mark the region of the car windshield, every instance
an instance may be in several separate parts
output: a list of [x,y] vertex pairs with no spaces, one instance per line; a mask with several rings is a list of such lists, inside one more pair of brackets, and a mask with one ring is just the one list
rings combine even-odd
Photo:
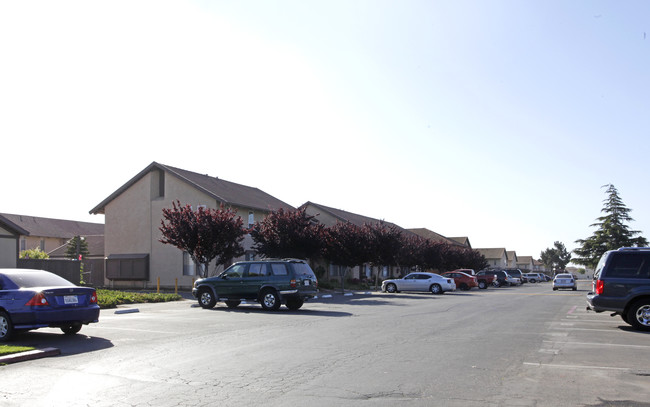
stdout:
[[559,274],[555,277],[557,278],[561,278],[564,279],[568,278],[572,278],[573,277],[569,274]]
[[45,271],[33,271],[27,272],[15,273],[5,276],[20,288],[41,287],[68,286],[74,286],[74,284],[59,276]]

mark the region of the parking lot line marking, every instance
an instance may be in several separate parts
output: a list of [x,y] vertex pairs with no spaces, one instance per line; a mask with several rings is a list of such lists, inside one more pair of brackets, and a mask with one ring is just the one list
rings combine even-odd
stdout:
[[567,315],[569,315],[573,314],[573,312],[577,309],[577,305],[575,306],[574,306],[569,310],[571,311],[568,311]]
[[598,366],[576,365],[567,365],[551,364],[547,364],[536,362],[535,363],[531,362],[523,362],[523,364],[528,366],[545,367],[557,368],[574,369],[583,369],[604,370],[625,371],[629,371],[632,369],[626,368],[613,367],[603,366]]
[[128,328],[110,327],[94,325],[92,326],[89,325],[89,327],[97,329],[117,330],[128,331],[144,332],[149,333],[170,334],[174,334],[178,332],[175,332],[161,331],[132,328]]
[[615,332],[614,330],[610,329],[602,329],[582,328],[572,328],[566,327],[556,328],[552,327],[552,329],[564,330],[581,331],[589,331],[608,332]]
[[602,343],[598,343],[576,342],[561,342],[555,341],[543,340],[543,342],[552,343],[558,343],[571,345],[584,346],[599,346],[622,347],[633,348],[646,349],[650,349],[650,345],[636,345],[624,344]]

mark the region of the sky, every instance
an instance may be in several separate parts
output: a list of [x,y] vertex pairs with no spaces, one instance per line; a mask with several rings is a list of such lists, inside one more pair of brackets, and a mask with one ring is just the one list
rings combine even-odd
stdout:
[[559,240],[571,251],[578,240],[591,236],[606,198],[604,184],[614,184],[635,221],[628,226],[650,238],[650,189],[644,173],[650,151],[650,1],[470,0],[153,1],[0,1],[0,212],[103,223],[103,216],[88,212],[153,161],[256,187],[295,207],[309,201],[392,222],[406,228],[427,228],[448,237],[467,236],[474,248],[503,247],[520,255],[536,257]]

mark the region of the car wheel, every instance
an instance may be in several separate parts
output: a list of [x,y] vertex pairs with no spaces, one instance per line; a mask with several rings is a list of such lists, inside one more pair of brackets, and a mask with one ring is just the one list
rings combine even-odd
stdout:
[[386,285],[386,292],[391,293],[395,293],[397,292],[397,288],[395,284],[391,283]]
[[241,302],[240,300],[231,300],[225,302],[227,307],[233,309],[231,308],[235,308],[239,306]]
[[291,310],[297,310],[301,308],[304,303],[304,300],[299,298],[290,298],[292,299],[287,299],[286,303],[286,307]]
[[572,290],[575,291],[577,290],[577,287],[573,287]]
[[500,287],[501,284],[500,283],[498,280],[494,280],[493,285],[495,287]]
[[0,311],[0,342],[2,342],[10,340],[13,334],[13,325],[7,313]]
[[81,330],[83,324],[79,323],[74,323],[70,325],[63,326],[60,328],[64,334],[69,335],[73,335],[77,333]]
[[553,291],[557,291],[559,289],[557,287],[553,287]]
[[487,286],[486,282],[483,281],[479,281],[478,284],[479,289],[487,289]]
[[278,310],[281,304],[280,298],[276,291],[271,289],[267,289],[262,292],[260,298],[260,302],[263,309],[269,311],[273,311]]
[[198,297],[198,301],[200,306],[205,309],[209,309],[213,308],[216,304],[216,299],[212,291],[208,288],[202,288],[199,292]]
[[432,284],[430,288],[431,293],[434,294],[439,295],[437,294],[442,294],[444,293],[440,285],[438,284]]
[[638,330],[646,331],[650,331],[650,299],[644,299],[636,302],[632,304],[629,308],[627,312],[627,322],[633,327]]

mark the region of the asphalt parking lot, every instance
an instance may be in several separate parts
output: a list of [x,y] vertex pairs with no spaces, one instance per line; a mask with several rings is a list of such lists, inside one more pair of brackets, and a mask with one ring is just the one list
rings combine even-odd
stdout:
[[79,335],[68,337],[53,329],[45,329],[20,335],[17,344],[59,348],[61,355],[1,367],[0,404],[13,407],[27,404],[115,406],[249,405],[257,402],[272,406],[295,404],[312,405],[519,406],[650,406],[650,372],[646,366],[650,350],[648,334],[631,330],[620,318],[586,311],[584,299],[589,283],[581,280],[578,291],[552,291],[550,284],[449,293],[435,297],[427,293],[397,294],[375,293],[324,294],[297,311],[264,312],[258,304],[245,304],[232,311],[221,304],[211,310],[200,309],[194,301],[159,304],[142,304],[119,308],[131,312],[102,311],[99,323],[83,328]]

